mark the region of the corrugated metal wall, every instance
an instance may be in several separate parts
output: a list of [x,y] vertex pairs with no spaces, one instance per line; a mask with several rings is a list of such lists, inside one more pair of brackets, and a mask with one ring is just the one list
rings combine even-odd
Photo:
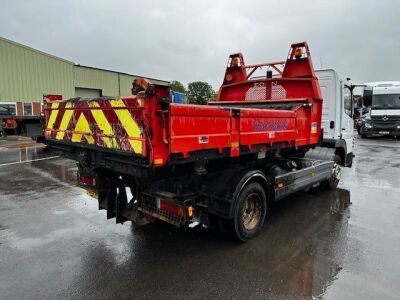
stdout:
[[[64,99],[75,97],[75,88],[81,88],[101,90],[103,96],[123,96],[130,95],[133,80],[137,77],[132,75],[106,70],[77,65],[72,62],[50,55],[6,39],[0,37],[0,101],[15,102],[19,101],[30,102],[41,102],[44,94],[61,94]],[[151,79],[152,83],[167,84],[169,82],[155,79]]]
[[118,73],[112,72],[85,67],[79,66],[75,66],[74,71],[75,83],[75,87],[83,88],[96,89],[102,90],[102,96],[119,96]]
[[[102,96],[124,96],[131,95],[132,82],[137,78],[137,76],[129,75],[124,73],[120,73],[112,71],[94,68],[83,66],[76,65],[74,69],[75,79],[75,87],[84,88],[97,89],[102,90]],[[155,79],[150,79],[151,82],[157,84],[167,84],[169,82]]]
[[121,74],[120,76],[120,80],[121,96],[131,95],[132,93],[131,88],[132,90],[132,85],[133,81],[138,77],[130,76],[125,74]]
[[66,98],[74,96],[73,75],[73,63],[46,54],[5,39],[0,38],[0,101],[22,101],[26,100],[33,101],[42,101],[43,94],[61,94]]

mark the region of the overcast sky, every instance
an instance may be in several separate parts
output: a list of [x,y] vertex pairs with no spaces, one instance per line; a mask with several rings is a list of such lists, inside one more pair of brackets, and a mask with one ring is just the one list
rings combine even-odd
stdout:
[[306,40],[309,44],[315,68],[333,68],[359,82],[390,80],[400,80],[400,0],[381,0],[287,1],[283,0],[235,1],[185,1],[161,0],[87,1],[81,0],[65,1],[44,0],[36,1],[0,0],[0,36],[13,40],[80,64],[104,68],[168,80],[176,79],[186,83],[199,80],[207,81],[217,88],[221,83],[228,55],[239,51],[243,53],[248,64],[285,59],[291,42]]

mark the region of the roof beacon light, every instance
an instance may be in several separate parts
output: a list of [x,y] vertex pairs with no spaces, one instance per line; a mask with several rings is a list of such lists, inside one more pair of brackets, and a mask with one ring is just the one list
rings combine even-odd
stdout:
[[229,73],[228,73],[225,78],[225,80],[229,82],[232,81],[233,77],[233,75]]
[[231,63],[231,65],[235,67],[239,66],[239,57],[235,56],[237,57],[233,57]]
[[298,47],[295,49],[295,57],[296,59],[300,59],[302,56],[302,49]]

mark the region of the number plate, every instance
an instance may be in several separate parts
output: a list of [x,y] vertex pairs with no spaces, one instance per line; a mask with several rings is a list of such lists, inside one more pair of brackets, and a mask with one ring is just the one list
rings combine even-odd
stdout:
[[389,131],[379,131],[379,134],[388,135],[389,133]]

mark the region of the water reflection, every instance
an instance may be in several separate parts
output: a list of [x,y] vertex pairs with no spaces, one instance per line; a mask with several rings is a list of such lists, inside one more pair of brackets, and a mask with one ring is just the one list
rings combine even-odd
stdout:
[[287,289],[289,295],[319,297],[324,295],[328,286],[337,278],[342,266],[346,248],[348,227],[348,219],[351,213],[345,209],[351,204],[350,199],[350,191],[342,189],[338,189],[329,193],[325,193],[326,199],[326,207],[319,208],[314,214],[317,212],[317,216],[309,226],[309,232],[302,234],[297,245],[300,249],[297,255],[292,258],[293,264],[297,265],[292,274],[288,274],[288,282]]
[[[32,162],[32,167],[46,172],[55,178],[63,182],[69,183],[72,185],[76,185],[76,170],[77,172],[76,162],[60,157],[53,160],[41,160],[36,162]],[[50,152],[45,149],[32,153],[32,159],[36,159],[44,157],[51,157],[55,155],[55,152]]]
[[[41,158],[46,157],[47,152],[43,152],[44,147],[43,145],[33,146],[28,146],[24,145],[14,149],[1,150],[0,153],[0,165],[3,164],[10,164],[27,161],[30,160],[40,157]],[[42,153],[42,155],[38,156],[39,153]]]
[[[236,244],[216,233],[200,227],[193,229],[178,229],[159,223],[144,227],[127,236],[104,231],[92,246],[88,244],[81,260],[80,272],[75,279],[74,288],[83,293],[90,291],[91,295],[101,298],[118,295],[121,290],[126,292],[125,296],[145,295],[149,297],[188,296],[206,297],[212,295],[241,298],[250,296],[286,298],[290,296],[320,297],[337,277],[342,267],[347,240],[350,197],[350,192],[342,188],[330,192],[324,191],[317,193],[298,193],[281,202],[271,210],[267,224],[259,236],[245,244]],[[112,289],[107,288],[112,284]]]
[[57,189],[61,182],[71,185],[76,185],[76,163],[70,160],[60,158],[43,147],[21,147],[17,149],[9,150],[0,152],[0,174],[2,178],[13,178],[13,183],[11,186],[7,180],[0,180],[0,188],[3,193],[18,196],[25,192],[35,192],[38,198],[43,190]]

